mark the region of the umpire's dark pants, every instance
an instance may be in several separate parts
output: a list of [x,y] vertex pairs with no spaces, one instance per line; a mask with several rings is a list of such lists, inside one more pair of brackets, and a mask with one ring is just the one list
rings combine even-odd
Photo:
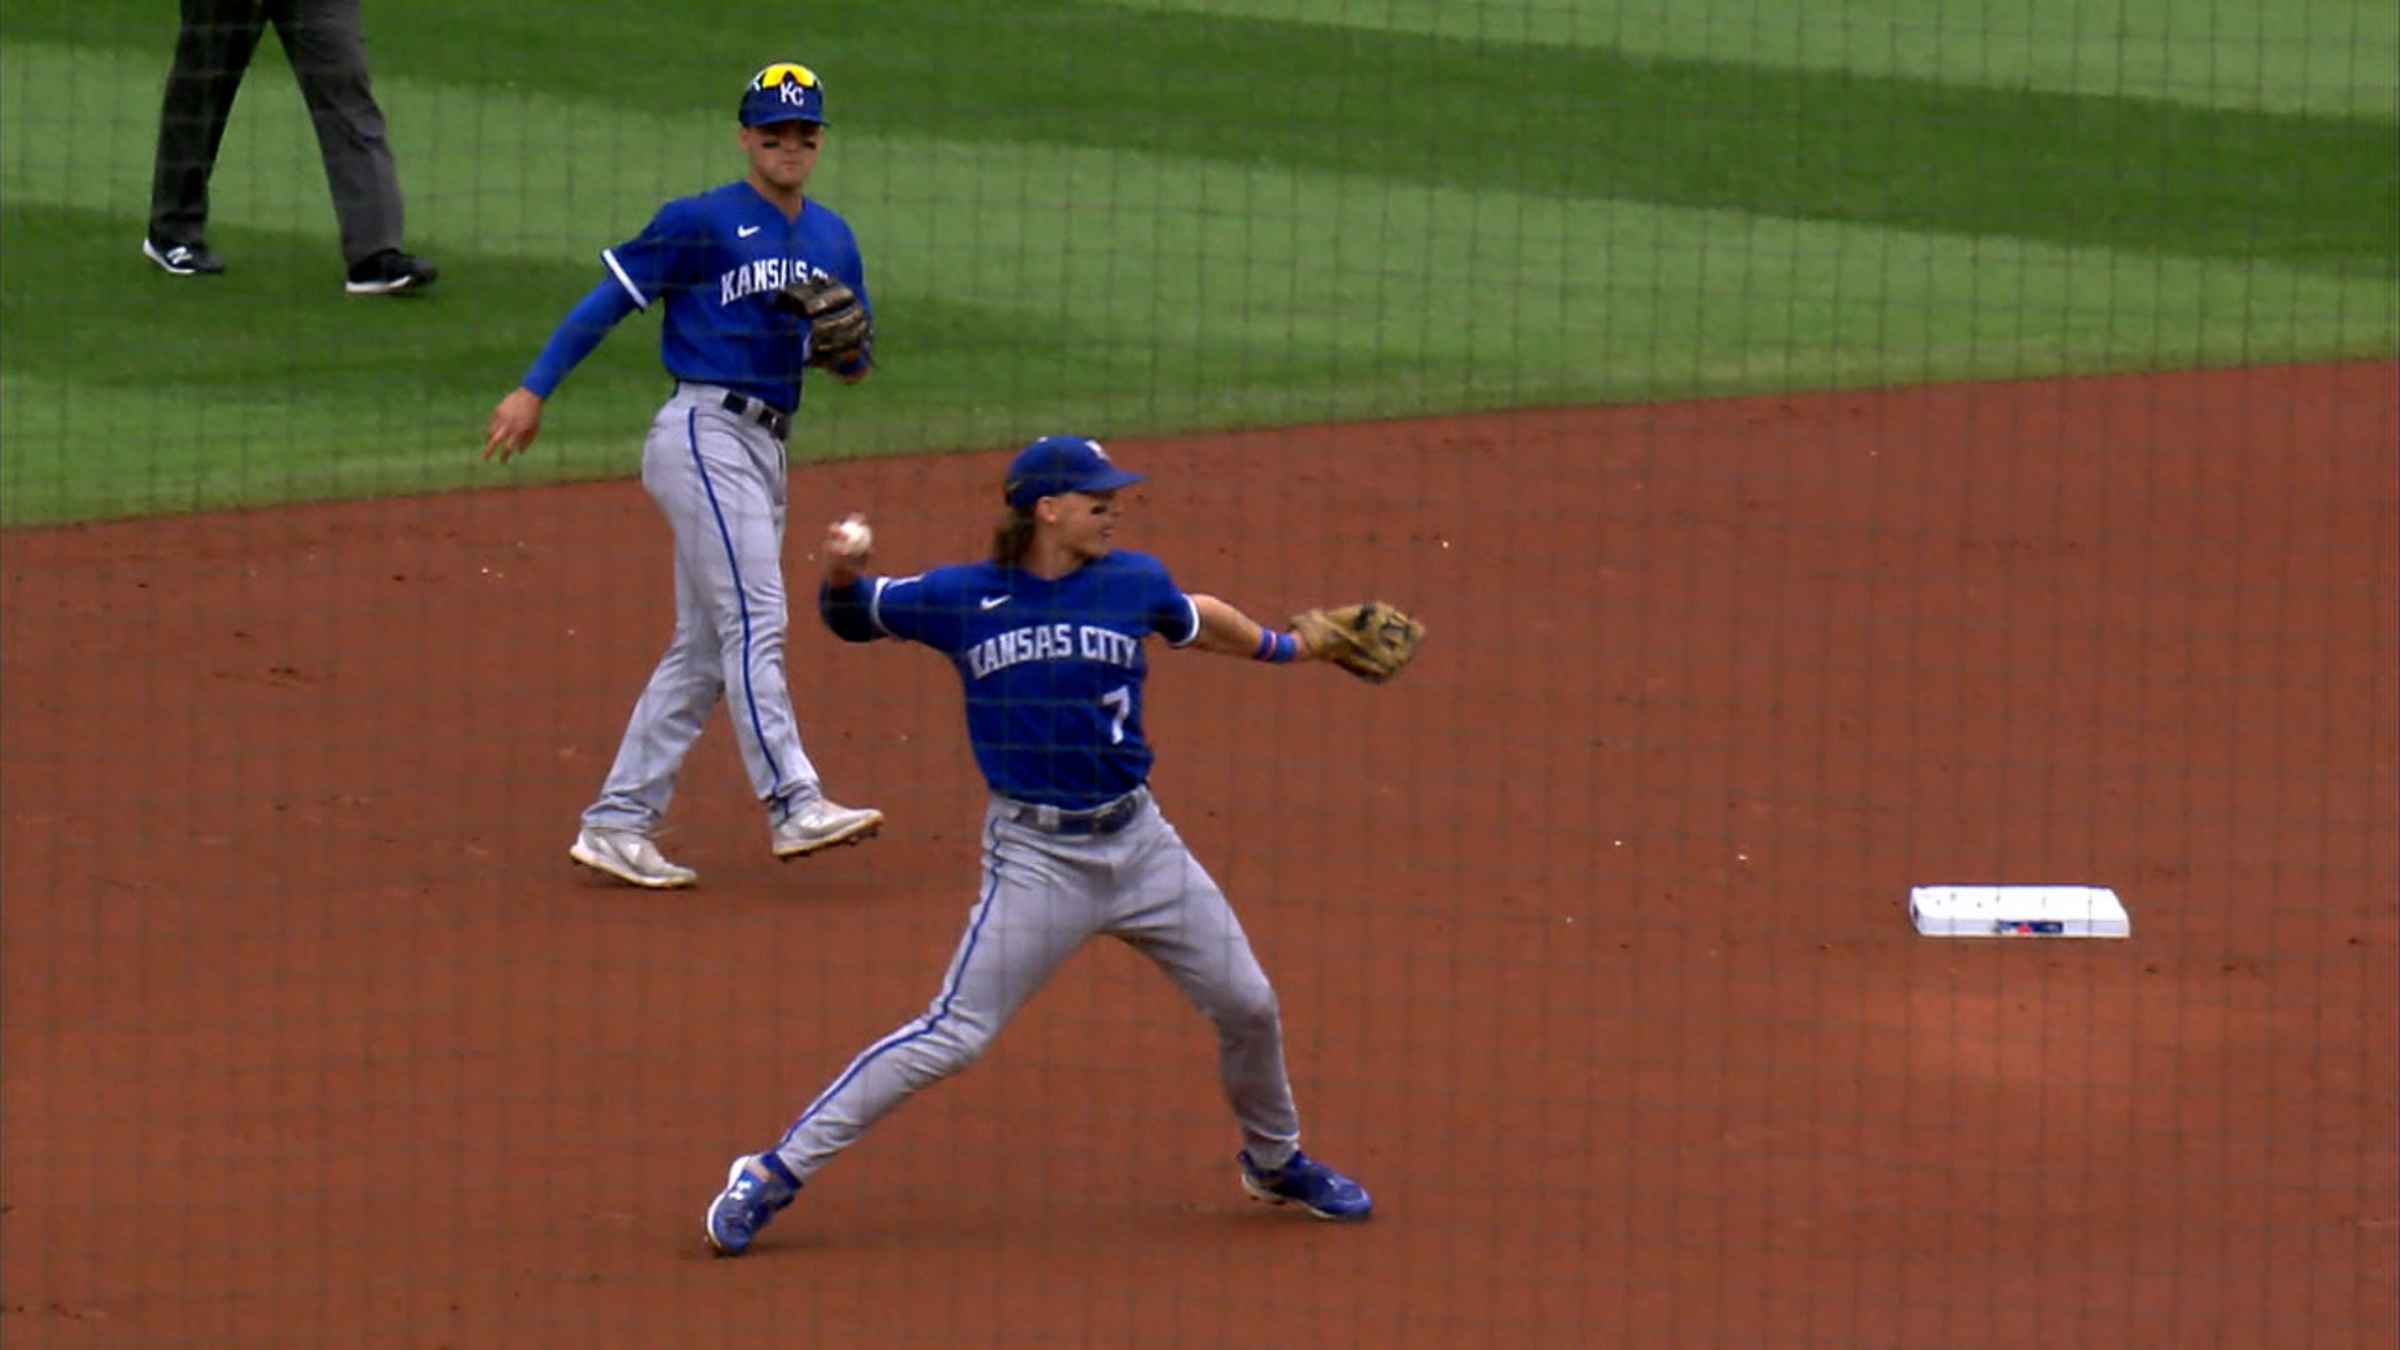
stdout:
[[371,92],[358,0],[181,0],[181,31],[164,96],[154,174],[149,236],[163,247],[201,243],[208,215],[208,186],[225,128],[245,73],[266,23],[273,22],[297,78],[318,139],[348,264],[401,245],[404,209],[382,114]]

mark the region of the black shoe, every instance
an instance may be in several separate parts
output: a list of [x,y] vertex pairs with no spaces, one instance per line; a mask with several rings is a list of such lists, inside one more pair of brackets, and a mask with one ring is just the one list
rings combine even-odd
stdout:
[[355,264],[349,270],[345,290],[352,295],[382,295],[422,289],[432,284],[438,277],[437,269],[430,263],[398,250],[385,250]]
[[143,255],[172,276],[220,275],[225,269],[223,263],[202,244],[160,246],[156,241],[146,237],[142,246]]

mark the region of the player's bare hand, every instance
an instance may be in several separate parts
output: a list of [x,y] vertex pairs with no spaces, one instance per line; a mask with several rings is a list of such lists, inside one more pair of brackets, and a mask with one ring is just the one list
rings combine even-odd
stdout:
[[853,512],[841,520],[829,523],[822,547],[828,579],[835,585],[844,585],[863,571],[871,554],[873,541],[872,532],[863,514]]
[[528,448],[538,435],[544,399],[529,389],[519,387],[506,396],[496,407],[489,421],[483,459],[505,461]]

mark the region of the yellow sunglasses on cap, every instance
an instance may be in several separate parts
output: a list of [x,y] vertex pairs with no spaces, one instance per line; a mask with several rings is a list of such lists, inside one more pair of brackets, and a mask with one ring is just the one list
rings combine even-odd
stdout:
[[819,78],[807,67],[794,63],[776,63],[761,71],[754,82],[754,89],[770,91],[780,88],[787,80],[795,82],[804,88],[816,87]]

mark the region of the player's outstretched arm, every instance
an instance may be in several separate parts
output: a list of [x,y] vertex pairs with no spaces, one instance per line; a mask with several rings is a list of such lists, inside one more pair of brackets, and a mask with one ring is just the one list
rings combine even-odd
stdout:
[[1294,632],[1273,633],[1232,605],[1212,595],[1194,593],[1189,596],[1199,616],[1199,635],[1191,645],[1197,649],[1224,655],[1275,661],[1306,660],[1310,655],[1306,645]]
[[1200,617],[1200,632],[1193,644],[1205,650],[1275,663],[1312,660],[1329,662],[1357,678],[1380,684],[1394,678],[1412,661],[1427,629],[1423,623],[1379,600],[1329,609],[1313,608],[1294,616],[1289,631],[1268,630],[1215,597],[1194,594],[1190,597]]

